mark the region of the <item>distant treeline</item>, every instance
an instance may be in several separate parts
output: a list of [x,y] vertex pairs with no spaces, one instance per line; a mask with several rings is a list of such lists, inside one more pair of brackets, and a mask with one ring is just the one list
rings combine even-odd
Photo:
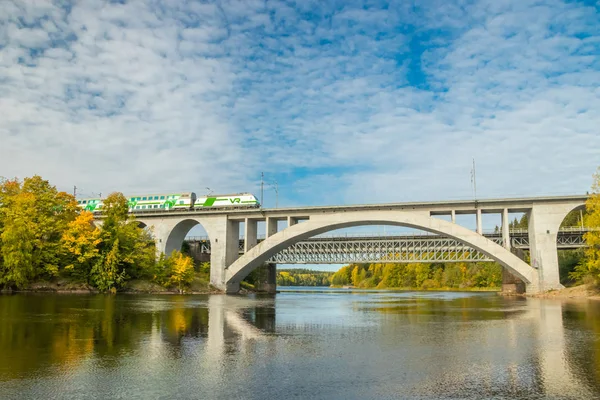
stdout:
[[332,285],[337,286],[349,285],[360,288],[375,288],[379,289],[390,288],[425,289],[458,289],[479,288],[491,289],[500,288],[502,281],[502,267],[496,263],[487,262],[466,263],[417,263],[397,264],[393,263],[353,264],[343,267],[331,277]]
[[319,271],[315,271],[307,269],[288,269],[284,270],[278,270],[277,277],[277,286],[331,286],[331,277],[334,272]]

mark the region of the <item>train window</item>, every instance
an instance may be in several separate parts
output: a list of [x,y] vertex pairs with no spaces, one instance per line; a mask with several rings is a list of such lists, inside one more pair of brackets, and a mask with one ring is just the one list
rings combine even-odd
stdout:
[[154,200],[158,200],[159,198],[160,197],[156,196],[155,195]]
[[163,200],[165,199],[165,196],[160,196],[160,199]]
[[179,204],[184,204],[184,201],[179,201]]
[[82,204],[86,204],[86,203],[85,199],[82,203]]
[[147,200],[147,197],[143,197],[142,200]]
[[140,209],[140,206],[136,206],[135,209]]

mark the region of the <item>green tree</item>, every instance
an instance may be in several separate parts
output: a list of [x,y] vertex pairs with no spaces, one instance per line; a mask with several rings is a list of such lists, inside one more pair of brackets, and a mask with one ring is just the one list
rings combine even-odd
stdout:
[[91,272],[92,280],[100,290],[116,290],[129,278],[150,278],[154,272],[155,260],[155,246],[149,232],[139,227],[137,221],[128,215],[128,208],[127,199],[120,193],[111,193],[103,202],[102,210],[105,215],[101,231],[99,249],[100,247],[100,257]]
[[124,268],[122,268],[122,258],[120,254],[119,242],[118,239],[113,242],[111,249],[101,255],[98,261],[92,268],[90,273],[92,282],[99,290],[115,292],[117,288],[123,284],[127,278],[126,272]]

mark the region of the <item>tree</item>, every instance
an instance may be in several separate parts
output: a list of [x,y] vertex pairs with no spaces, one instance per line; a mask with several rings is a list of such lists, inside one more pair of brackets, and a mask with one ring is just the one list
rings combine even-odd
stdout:
[[[106,215],[101,229],[99,249],[101,255],[96,266],[92,269],[93,281],[98,283],[103,287],[97,286],[102,290],[116,289],[128,278],[151,277],[155,263],[155,246],[149,232],[139,227],[137,221],[129,217],[127,199],[120,193],[112,193],[104,200],[102,209]],[[106,286],[109,281],[110,285]]]
[[39,277],[50,277],[58,275],[59,267],[63,264],[65,254],[62,247],[61,238],[69,223],[74,220],[78,210],[74,197],[64,192],[60,192],[47,181],[38,176],[27,178],[21,183],[17,180],[2,180],[0,190],[0,245],[1,249],[0,282],[10,286],[24,287],[32,280]]
[[356,265],[352,271],[352,282],[353,286],[358,287],[360,283],[360,270],[358,265]]
[[126,271],[122,267],[122,258],[120,255],[119,243],[118,239],[113,242],[112,248],[108,252],[101,255],[99,259],[92,268],[90,273],[92,282],[96,287],[102,291],[110,291],[114,293],[119,286],[127,279]]
[[586,226],[592,229],[583,236],[588,247],[585,250],[585,255],[582,261],[571,275],[574,279],[581,279],[590,276],[596,283],[600,282],[600,231],[597,229],[600,229],[600,167],[594,175],[594,179],[592,187],[592,194],[586,202],[586,216],[584,220]]
[[173,261],[171,275],[169,279],[169,283],[177,286],[180,292],[183,293],[183,287],[189,285],[193,281],[194,275],[194,268],[193,259],[190,257],[181,253],[181,252],[174,251],[170,257]]
[[66,250],[71,256],[71,263],[65,266],[65,270],[86,283],[90,283],[91,272],[93,267],[98,261],[100,254],[99,246],[102,242],[100,229],[93,225],[93,214],[88,211],[82,211],[75,220],[69,223],[66,230],[63,235],[62,240],[64,246]]

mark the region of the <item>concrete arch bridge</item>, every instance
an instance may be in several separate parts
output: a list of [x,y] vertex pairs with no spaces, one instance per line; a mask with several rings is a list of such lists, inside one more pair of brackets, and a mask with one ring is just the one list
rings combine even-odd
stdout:
[[[368,225],[392,225],[418,229],[455,240],[474,249],[502,265],[505,269],[525,283],[526,291],[530,293],[560,288],[557,249],[557,239],[560,225],[569,212],[584,207],[587,196],[573,196],[545,197],[464,201],[309,207],[270,209],[241,209],[206,211],[158,211],[135,213],[136,219],[153,231],[158,251],[169,254],[174,250],[179,249],[189,231],[198,224],[202,225],[210,238],[211,250],[211,284],[229,293],[238,293],[240,283],[249,273],[278,253],[294,244],[329,231],[345,228]],[[531,266],[510,251],[509,213],[527,213],[529,222],[527,234],[531,257]],[[482,219],[485,214],[500,214],[502,218],[502,243],[483,236]],[[456,223],[456,215],[475,214],[477,227],[474,231]],[[266,239],[257,243],[257,223],[264,220],[266,228]],[[239,255],[240,224],[244,225],[244,253]]]

